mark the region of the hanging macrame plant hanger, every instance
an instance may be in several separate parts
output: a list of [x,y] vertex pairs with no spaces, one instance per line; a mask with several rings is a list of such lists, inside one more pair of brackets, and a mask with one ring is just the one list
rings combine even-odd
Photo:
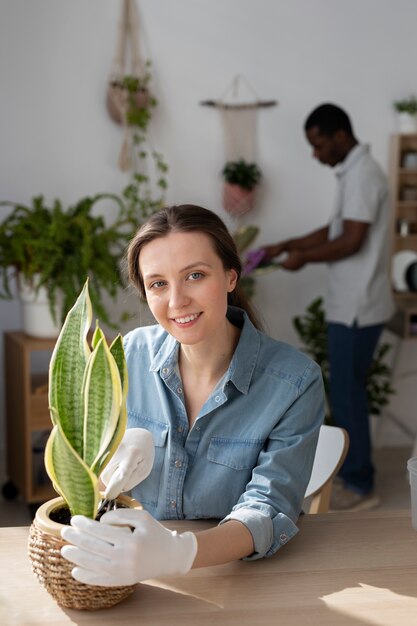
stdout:
[[[232,81],[219,100],[203,100],[200,105],[214,107],[219,111],[223,130],[225,159],[226,162],[237,162],[242,160],[249,164],[256,164],[258,151],[257,140],[257,129],[258,111],[262,108],[277,106],[277,100],[261,100],[258,95],[245,77],[239,74]],[[255,189],[248,191],[237,186],[224,184],[223,193],[223,205],[226,211],[235,217],[239,217],[253,208],[255,200]]]
[[[123,171],[127,171],[133,168],[132,153],[132,146],[133,132],[129,120],[129,111],[134,97],[134,107],[143,108],[148,106],[150,99],[150,95],[146,87],[146,68],[140,57],[139,34],[139,24],[136,0],[121,0],[121,11],[117,35],[116,48],[112,70],[109,77],[106,102],[108,111],[113,121],[123,126],[123,139],[118,161],[119,168]],[[127,85],[127,81],[134,81],[137,86],[133,94]]]
[[[202,101],[200,105],[214,107],[219,111],[223,127],[225,156],[226,161],[234,161],[242,158],[249,162],[257,161],[257,115],[260,108],[277,106],[277,100],[261,100],[246,78],[242,74],[237,74],[219,99]],[[244,88],[246,92],[243,100],[242,98]]]

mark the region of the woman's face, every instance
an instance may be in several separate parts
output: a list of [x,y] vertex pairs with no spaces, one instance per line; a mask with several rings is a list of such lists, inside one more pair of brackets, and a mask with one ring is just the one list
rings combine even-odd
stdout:
[[154,240],[144,246],[139,254],[139,267],[143,278],[147,301],[152,313],[159,324],[183,345],[195,345],[215,338],[226,324],[227,296],[236,286],[237,274],[235,270],[225,270],[221,260],[215,251],[209,236],[201,232],[173,232],[165,236]]

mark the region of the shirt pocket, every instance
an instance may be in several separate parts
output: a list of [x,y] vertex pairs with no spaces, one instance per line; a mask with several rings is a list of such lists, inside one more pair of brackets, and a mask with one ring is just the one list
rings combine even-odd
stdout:
[[153,507],[157,507],[164,467],[166,452],[169,425],[146,417],[139,417],[136,415],[129,415],[129,422],[132,426],[144,428],[152,433],[155,449],[155,456],[151,474],[135,488],[133,494],[142,504]]
[[263,440],[257,439],[240,439],[232,438],[212,437],[208,448],[207,457],[209,461],[236,470],[251,470],[256,466],[258,457],[263,445]]

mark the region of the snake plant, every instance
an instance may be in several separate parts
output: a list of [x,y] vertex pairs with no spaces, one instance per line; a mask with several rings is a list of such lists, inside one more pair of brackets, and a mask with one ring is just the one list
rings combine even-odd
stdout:
[[71,515],[80,514],[95,519],[100,499],[98,477],[117,448],[126,429],[126,402],[128,379],[122,339],[120,334],[109,347],[98,322],[90,346],[87,338],[92,320],[92,309],[87,280],[75,304],[67,315],[53,352],[49,368],[49,407],[53,427],[45,449],[45,467],[55,489],[64,499],[68,505]]

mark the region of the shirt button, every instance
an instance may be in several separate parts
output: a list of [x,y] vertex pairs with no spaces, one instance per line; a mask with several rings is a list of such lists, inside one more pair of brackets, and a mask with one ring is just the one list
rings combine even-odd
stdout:
[[173,508],[177,507],[176,506],[176,502],[175,500],[171,500],[170,502],[170,506]]
[[282,543],[286,543],[288,540],[288,538],[286,534],[282,533],[280,536],[280,540]]
[[162,373],[164,374],[168,374],[169,372],[169,368],[165,367],[162,369]]
[[179,388],[177,390],[178,394],[182,394],[182,390],[183,391],[181,387],[177,387]]
[[181,426],[181,425],[177,427],[177,432],[182,433],[184,429],[183,426]]
[[215,399],[215,400],[217,403],[220,402],[221,399],[220,396],[216,396]]
[[196,426],[195,430],[199,432],[201,430],[200,426]]
[[182,461],[177,459],[176,461],[175,459],[175,467],[177,468],[181,468],[182,466]]

